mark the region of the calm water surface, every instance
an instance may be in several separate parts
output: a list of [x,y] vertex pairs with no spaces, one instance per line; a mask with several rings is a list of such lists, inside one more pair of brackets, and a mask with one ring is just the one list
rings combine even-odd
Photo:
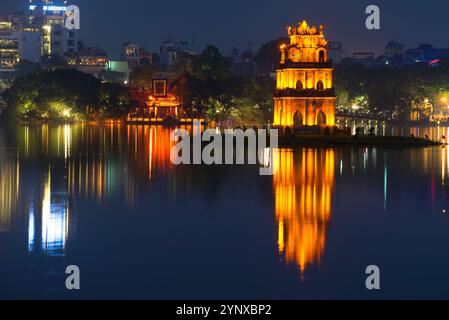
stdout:
[[[345,148],[280,150],[275,153],[276,174],[272,177],[260,176],[258,166],[173,166],[169,158],[170,148],[169,131],[160,127],[115,125],[79,125],[0,128],[0,298],[148,298],[167,299],[222,298],[226,299],[395,298],[449,298],[449,206],[448,201],[449,149],[440,147],[417,149]],[[76,292],[65,291],[65,266],[76,264],[81,268],[81,290]],[[365,268],[372,263],[381,267],[381,291],[369,292],[365,288]]]

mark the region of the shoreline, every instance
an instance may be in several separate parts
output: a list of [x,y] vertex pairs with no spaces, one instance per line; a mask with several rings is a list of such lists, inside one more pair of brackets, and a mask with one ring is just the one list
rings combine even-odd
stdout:
[[292,137],[279,137],[279,148],[291,148],[309,146],[321,146],[325,147],[338,146],[366,146],[377,147],[375,146],[384,147],[418,147],[441,146],[445,144],[438,141],[427,140],[422,138],[399,136],[341,136],[339,135],[335,136],[313,135],[299,135]]

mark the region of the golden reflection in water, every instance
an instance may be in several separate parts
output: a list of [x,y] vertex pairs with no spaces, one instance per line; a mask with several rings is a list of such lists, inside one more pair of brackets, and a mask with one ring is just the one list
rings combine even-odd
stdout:
[[84,124],[76,127],[64,127],[64,158],[66,162],[67,174],[67,181],[69,194],[82,198],[91,198],[96,199],[99,203],[103,201],[105,197],[110,195],[114,188],[121,173],[117,162],[111,154],[111,150],[116,147],[120,154],[123,146],[122,140],[120,138],[121,125],[87,126],[87,128]]
[[445,187],[446,183],[446,181],[449,169],[449,148],[448,146],[444,146],[441,150],[441,184],[443,188]]
[[129,205],[134,206],[136,198],[136,188],[138,184],[147,184],[148,180],[153,180],[156,174],[169,174],[173,169],[173,165],[170,160],[170,155],[171,149],[174,143],[170,139],[170,134],[171,130],[160,126],[131,125],[127,127],[127,140],[129,148],[129,154],[128,177],[126,185],[125,196],[126,200]]
[[94,198],[101,202],[114,191],[123,191],[116,188],[124,183],[124,197],[129,205],[133,205],[139,185],[148,184],[148,180],[153,180],[157,174],[171,174],[173,166],[170,160],[170,152],[174,143],[170,140],[171,129],[160,126],[136,125],[124,125],[119,123],[101,124],[81,124],[71,125],[57,125],[27,126],[18,128],[18,142],[21,153],[27,160],[45,161],[63,163],[67,171],[68,194],[86,198]]
[[79,197],[90,198],[94,198],[100,202],[104,200],[105,194],[108,194],[111,187],[112,179],[113,175],[107,161],[106,162],[102,155],[85,155],[84,157],[68,160],[67,171],[69,193],[76,195]]
[[11,227],[12,212],[16,210],[18,204],[20,185],[20,167],[18,159],[0,159],[0,232],[5,231],[9,231]]
[[294,152],[290,150],[279,149],[274,152],[274,164],[277,168],[274,178],[275,209],[278,226],[278,246],[280,255],[284,257],[287,264],[294,264],[298,266],[302,277],[308,265],[319,264],[325,247],[326,235],[326,227],[330,220],[331,214],[331,203],[334,181],[334,150],[305,149],[299,152]]
[[133,146],[134,156],[131,161],[140,168],[141,173],[146,172],[148,177],[152,177],[156,170],[159,171],[165,171],[171,169],[170,152],[173,144],[170,140],[170,131],[172,130],[158,126],[149,126],[139,125],[137,126],[128,126],[128,145]]

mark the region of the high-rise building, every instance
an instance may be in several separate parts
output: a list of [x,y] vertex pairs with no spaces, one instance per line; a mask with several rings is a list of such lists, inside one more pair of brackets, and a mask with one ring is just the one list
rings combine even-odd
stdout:
[[328,44],[324,36],[324,27],[310,27],[305,20],[297,26],[288,27],[288,33],[290,40],[290,44],[282,44],[280,48],[281,52],[281,61],[276,73],[277,82],[274,100],[274,125],[279,126],[300,127],[305,125],[310,126],[318,125],[323,126],[333,126],[335,121],[334,108],[336,99],[333,87],[333,65],[328,52]]
[[140,48],[138,45],[131,43],[124,43],[122,46],[122,52],[121,56],[122,60],[127,61],[129,68],[132,69],[137,67],[140,66]]
[[193,48],[192,42],[178,40],[164,39],[160,47],[160,65],[164,68],[168,68],[178,63],[187,64],[193,57],[197,55],[196,51]]
[[146,65],[150,65],[154,64],[153,58],[153,54],[146,50],[147,49],[142,48],[135,44],[126,42],[122,45],[122,49],[121,56],[122,61],[127,61],[130,71],[135,68]]
[[41,54],[42,56],[53,55],[58,55],[62,56],[66,53],[73,53],[77,51],[77,34],[76,30],[70,30],[65,28],[65,23],[67,7],[67,1],[35,0],[31,0],[29,7],[30,18],[26,20],[30,20],[41,27],[42,37]]
[[404,52],[404,45],[400,43],[390,40],[387,44],[385,48],[385,56],[392,58],[396,56],[403,56]]
[[63,60],[66,54],[73,55],[78,51],[77,30],[70,30],[65,27],[68,4],[67,0],[29,0],[29,5],[25,10],[21,10],[10,15],[8,21],[0,21],[0,80],[13,80],[19,65],[21,71],[25,70],[20,62],[29,62],[31,63],[40,62],[42,57],[53,57],[57,56],[59,60]]
[[[31,0],[27,10],[16,13],[10,16],[10,20],[13,25],[13,29],[17,32],[23,32],[24,38],[21,42],[23,42],[24,49],[24,53],[30,55],[31,59],[26,60],[39,60],[40,56],[55,55],[62,55],[68,52],[76,52],[77,48],[77,30],[69,30],[65,28],[65,24],[67,5],[67,1],[35,0]],[[36,59],[36,42],[39,42],[39,57]]]
[[232,52],[232,56],[230,62],[232,67],[232,71],[237,74],[253,74],[256,69],[255,56],[251,47],[248,50],[241,52],[235,47],[234,47]]
[[343,60],[343,46],[341,42],[330,42],[328,43],[329,55],[329,59],[331,59],[332,60],[334,64],[340,64]]
[[12,80],[16,71],[16,67],[19,62],[20,58],[19,51],[19,40],[17,34],[13,31],[11,22],[0,21],[0,80]]

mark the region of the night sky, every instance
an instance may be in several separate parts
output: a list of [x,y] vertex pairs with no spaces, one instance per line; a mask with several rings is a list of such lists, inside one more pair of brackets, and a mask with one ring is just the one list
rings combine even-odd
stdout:
[[[71,2],[81,7],[81,24],[80,39],[90,46],[97,45],[107,50],[112,57],[118,57],[121,44],[128,41],[134,42],[152,51],[157,51],[162,38],[169,37],[193,40],[198,51],[202,50],[206,44],[214,44],[226,55],[230,55],[233,45],[245,50],[250,43],[256,49],[265,42],[286,35],[285,27],[305,18],[311,24],[325,24],[327,38],[331,41],[342,41],[345,55],[349,55],[356,51],[369,51],[381,54],[387,41],[392,38],[405,44],[406,48],[415,47],[421,43],[430,43],[437,47],[449,47],[448,24],[449,4],[447,0],[408,1],[402,0],[320,0],[303,1],[299,0],[175,0],[165,1],[143,0],[75,0]],[[381,31],[368,31],[365,27],[365,7],[370,4],[377,4],[381,10]],[[28,0],[0,0],[0,16],[6,16],[21,5],[26,5]]]

